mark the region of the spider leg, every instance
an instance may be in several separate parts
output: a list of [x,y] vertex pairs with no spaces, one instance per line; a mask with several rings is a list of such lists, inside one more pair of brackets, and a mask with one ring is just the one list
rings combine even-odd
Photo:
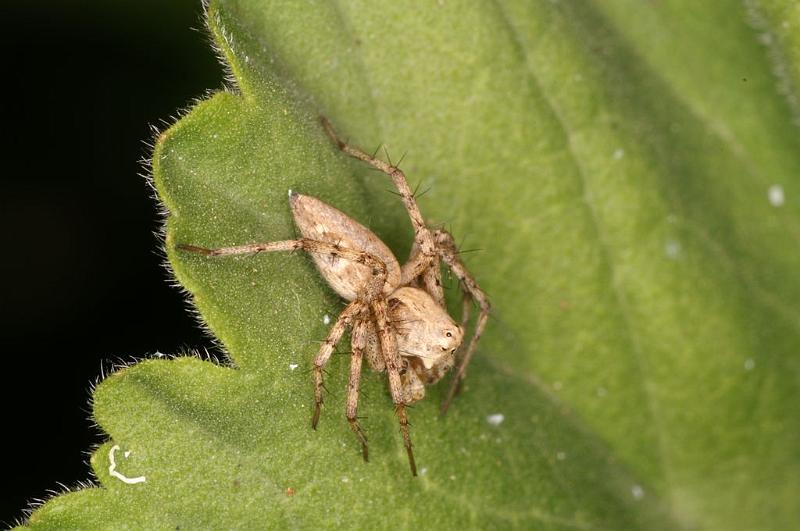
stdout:
[[403,398],[403,388],[400,373],[402,362],[398,349],[395,335],[388,322],[388,305],[385,298],[377,297],[371,304],[376,323],[388,375],[390,391],[395,407],[412,475],[416,477],[417,473],[409,431],[409,425]]
[[303,240],[284,240],[280,241],[248,244],[236,246],[211,249],[192,245],[182,244],[176,245],[177,249],[207,256],[228,256],[246,254],[254,254],[264,252],[287,251],[292,251],[303,248]]
[[364,288],[361,297],[363,303],[368,303],[372,298],[381,293],[388,274],[388,269],[385,263],[379,258],[367,252],[346,248],[333,243],[305,238],[300,239],[258,243],[212,249],[192,245],[180,244],[176,245],[177,249],[207,256],[218,257],[267,252],[303,250],[312,254],[325,255],[335,258],[342,258],[356,263],[363,264],[372,268],[372,277]]
[[377,372],[383,372],[385,369],[385,362],[381,352],[380,341],[372,321],[365,321],[365,353],[367,361],[371,369]]
[[[463,293],[462,302],[462,308],[461,327],[462,331],[466,331],[471,315],[473,300],[468,291],[462,289]],[[463,348],[464,344],[462,343],[461,347],[457,350],[455,364],[460,366],[460,362],[463,358]],[[455,396],[459,394],[462,388],[463,380],[463,375],[452,394]]]
[[348,155],[364,162],[383,172],[391,178],[402,200],[407,211],[415,233],[415,243],[418,247],[419,256],[416,260],[420,263],[411,269],[418,270],[426,290],[435,300],[443,305],[444,297],[439,268],[435,266],[437,259],[433,235],[426,225],[414,195],[403,172],[396,166],[376,158],[355,147],[351,146],[340,139],[328,120],[323,117],[321,122],[326,132],[340,149]]
[[473,300],[469,292],[465,290],[463,294],[462,303],[462,313],[461,324],[462,330],[466,330],[466,328],[469,322],[471,315],[472,304]]
[[476,301],[479,307],[479,313],[474,333],[464,356],[461,360],[451,382],[450,388],[441,408],[441,412],[445,413],[458,391],[472,357],[486,325],[491,307],[488,298],[478,285],[459,258],[455,242],[450,234],[443,230],[437,230],[435,234],[437,246],[442,260],[458,278],[465,294],[464,305],[462,312],[462,318],[469,319],[469,313],[466,307],[469,303],[467,297]]
[[323,402],[323,370],[341,337],[354,318],[364,307],[363,302],[357,300],[349,304],[339,316],[334,324],[331,328],[314,361],[313,369],[314,375],[314,386],[315,408],[312,420],[312,428],[316,429],[318,423]]
[[359,394],[359,385],[363,359],[366,342],[366,324],[362,317],[357,317],[353,326],[351,334],[352,352],[347,398],[346,415],[352,429],[361,443],[363,457],[364,461],[368,461],[368,449],[367,438],[358,421],[357,413]]
[[418,277],[420,277],[424,270],[428,265],[423,254],[420,251],[420,247],[415,241],[412,246],[408,259],[401,267],[401,276],[400,285],[402,286],[413,285]]

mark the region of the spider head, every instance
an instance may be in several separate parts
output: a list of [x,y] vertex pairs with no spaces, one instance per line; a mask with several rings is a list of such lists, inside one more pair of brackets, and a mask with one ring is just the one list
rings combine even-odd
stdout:
[[428,293],[418,288],[404,287],[393,292],[389,299],[390,317],[395,329],[399,351],[425,383],[432,383],[439,380],[454,364],[454,355],[463,340],[463,329],[453,321],[444,308],[438,305]]
[[463,338],[463,329],[458,325],[445,313],[449,322],[447,326],[443,326],[440,331],[437,343],[437,345],[442,352],[453,355],[462,342]]

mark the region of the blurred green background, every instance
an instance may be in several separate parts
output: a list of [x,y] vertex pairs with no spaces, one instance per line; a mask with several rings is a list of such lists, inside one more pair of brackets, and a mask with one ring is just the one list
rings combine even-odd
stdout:
[[104,362],[210,344],[184,310],[181,295],[168,285],[157,249],[157,212],[139,162],[150,151],[143,142],[151,138],[150,124],[157,125],[210,89],[221,87],[222,72],[206,41],[199,0],[84,0],[30,0],[0,4],[4,76],[2,81],[3,181],[0,193],[0,234],[2,238],[0,325],[2,423],[6,447],[1,457],[4,477],[0,485],[0,526],[12,525],[30,500],[44,497],[60,483],[70,486],[89,475],[86,450],[103,440],[89,420],[89,384],[99,376]]

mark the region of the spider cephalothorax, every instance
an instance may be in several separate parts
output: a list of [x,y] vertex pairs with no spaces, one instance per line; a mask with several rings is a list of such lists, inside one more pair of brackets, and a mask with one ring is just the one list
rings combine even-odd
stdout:
[[[457,391],[487,321],[489,310],[488,299],[462,264],[452,236],[444,230],[432,230],[427,227],[402,172],[396,167],[377,159],[339,140],[329,123],[323,119],[323,125],[338,147],[346,153],[375,167],[391,177],[404,203],[415,231],[414,245],[408,261],[402,267],[387,246],[371,231],[342,212],[316,198],[290,191],[289,196],[293,217],[303,238],[214,249],[178,244],[180,249],[210,256],[219,256],[302,249],[311,254],[323,278],[348,304],[336,320],[314,361],[315,407],[311,425],[316,429],[323,400],[323,368],[346,329],[351,328],[352,351],[346,417],[361,443],[364,459],[368,457],[367,439],[358,422],[357,413],[361,368],[365,356],[371,369],[387,373],[390,390],[400,424],[412,474],[417,475],[405,406],[424,398],[425,386],[438,382],[458,361],[458,366],[442,408],[444,413]],[[441,261],[460,279],[464,297],[461,325],[457,324],[447,313],[441,281]],[[458,356],[473,299],[478,304],[480,311],[473,336],[464,354]]]

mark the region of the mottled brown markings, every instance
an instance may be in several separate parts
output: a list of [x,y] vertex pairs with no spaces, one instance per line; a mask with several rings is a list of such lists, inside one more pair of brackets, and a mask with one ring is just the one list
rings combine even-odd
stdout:
[[[458,257],[458,249],[452,236],[444,230],[431,231],[427,226],[403,172],[396,166],[375,158],[339,139],[329,122],[323,118],[322,125],[335,144],[348,155],[377,168],[391,178],[405,207],[414,230],[415,238],[409,258],[401,267],[389,248],[371,231],[342,212],[316,198],[289,191],[289,199],[296,225],[303,237],[298,239],[250,244],[213,249],[181,244],[177,249],[214,257],[302,249],[310,254],[326,282],[348,303],[329,331],[313,363],[314,397],[315,404],[311,425],[316,429],[323,404],[324,368],[347,328],[351,328],[351,361],[346,404],[346,417],[361,446],[364,460],[368,460],[368,442],[357,416],[361,372],[364,358],[372,370],[387,373],[390,391],[412,474],[417,474],[405,407],[425,397],[425,386],[438,382],[453,366],[458,365],[442,408],[445,413],[459,388],[486,324],[490,309],[488,299]],[[456,324],[446,311],[441,275],[442,262],[459,278],[463,295],[461,325]],[[473,300],[480,307],[475,330],[465,354],[456,359],[470,316]]]

